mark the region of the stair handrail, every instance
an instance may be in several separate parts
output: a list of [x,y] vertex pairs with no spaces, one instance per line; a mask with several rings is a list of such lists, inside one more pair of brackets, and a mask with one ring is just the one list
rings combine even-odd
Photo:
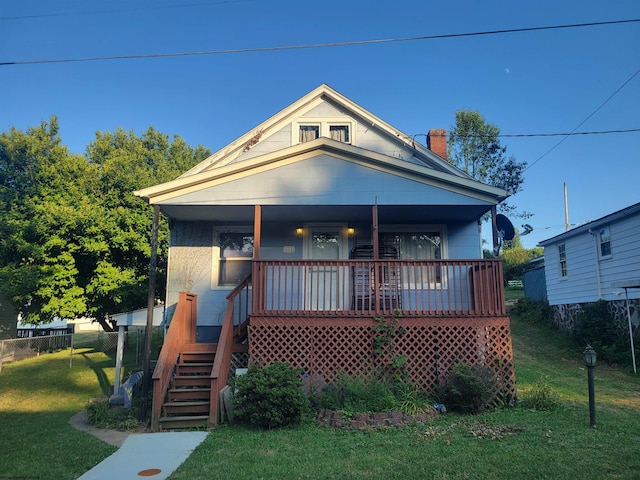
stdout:
[[197,314],[197,295],[184,292],[180,292],[178,302],[167,333],[152,376],[153,384],[153,395],[151,425],[152,431],[158,431],[162,408],[169,384],[174,372],[180,350],[186,343],[195,343],[195,329]]
[[[235,300],[240,297],[243,291],[248,295],[249,288],[251,285],[251,273],[231,291],[227,296],[227,305],[224,319],[218,343],[210,377],[211,386],[210,397],[209,425],[214,426],[218,424],[220,413],[220,390],[227,385],[233,350],[234,340],[234,331],[236,324],[236,316],[238,319],[238,325],[241,323],[240,318],[235,313]],[[250,312],[246,312],[247,316]]]

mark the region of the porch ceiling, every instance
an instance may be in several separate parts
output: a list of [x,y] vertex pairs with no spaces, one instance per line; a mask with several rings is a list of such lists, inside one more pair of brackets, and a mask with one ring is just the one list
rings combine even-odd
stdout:
[[[473,220],[480,217],[491,209],[489,205],[378,205],[378,217],[381,224],[444,223]],[[355,222],[370,218],[372,214],[372,205],[341,206],[331,205],[277,205],[277,206],[262,206],[262,222],[293,221],[318,222],[334,222],[338,221]],[[160,210],[168,217],[176,220],[191,221],[210,221],[223,224],[252,224],[254,217],[254,206],[249,205],[237,206],[189,206],[163,205]]]

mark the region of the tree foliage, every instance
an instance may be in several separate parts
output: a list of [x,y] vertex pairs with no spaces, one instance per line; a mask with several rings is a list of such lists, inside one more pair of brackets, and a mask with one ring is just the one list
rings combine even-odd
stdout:
[[[53,118],[23,132],[14,128],[0,134],[0,281],[25,319],[34,323],[44,323],[56,318],[93,317],[109,329],[105,316],[146,306],[152,213],[148,206],[132,194],[134,190],[173,179],[207,156],[209,152],[202,147],[191,148],[177,135],[171,139],[151,127],[140,136],[119,129],[112,133],[97,132],[95,140],[88,146],[86,155],[72,154],[61,142],[57,118]],[[165,223],[161,227],[160,266],[166,255],[168,229]]]
[[[489,185],[501,188],[512,194],[521,191],[524,180],[525,162],[519,162],[512,156],[507,156],[505,147],[501,145],[499,137],[501,131],[497,126],[487,123],[482,115],[477,111],[461,109],[456,112],[456,125],[451,129],[448,141],[449,161],[477,180]],[[523,217],[530,216],[526,213],[517,213],[513,205],[503,202],[499,207],[502,212]]]

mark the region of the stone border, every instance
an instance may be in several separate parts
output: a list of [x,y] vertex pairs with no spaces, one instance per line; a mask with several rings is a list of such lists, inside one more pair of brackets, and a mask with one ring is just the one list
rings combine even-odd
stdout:
[[354,414],[349,417],[345,416],[342,412],[324,409],[320,409],[317,415],[317,423],[321,425],[326,425],[337,428],[350,428],[362,430],[379,427],[399,427],[408,425],[429,423],[438,413],[434,408],[430,408],[422,412],[412,415],[406,415],[400,411],[396,411],[383,413],[362,413]]

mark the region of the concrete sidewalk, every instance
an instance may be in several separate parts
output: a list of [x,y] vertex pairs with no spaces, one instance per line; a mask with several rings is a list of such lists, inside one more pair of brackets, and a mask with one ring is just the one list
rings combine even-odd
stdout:
[[209,432],[173,432],[132,434],[115,430],[101,429],[87,423],[87,413],[84,409],[70,419],[71,425],[80,430],[90,434],[109,444],[120,447],[119,450],[84,474],[77,480],[109,480],[114,479],[121,480],[138,479],[146,477],[156,480],[163,480],[172,474],[188,457],[191,453],[207,436]]
[[209,432],[165,432],[161,433],[148,433],[128,435],[117,452],[112,455],[81,476],[78,480],[108,480],[112,479],[125,480],[138,479],[142,477],[157,480],[165,479],[179,467],[193,451],[207,436]]

